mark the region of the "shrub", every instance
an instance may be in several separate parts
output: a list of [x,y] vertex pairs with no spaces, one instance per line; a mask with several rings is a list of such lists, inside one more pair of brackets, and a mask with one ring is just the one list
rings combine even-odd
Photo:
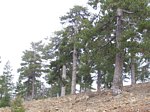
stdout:
[[21,97],[17,97],[17,99],[16,97],[14,101],[12,101],[11,108],[11,112],[25,112],[25,110],[23,106]]
[[8,95],[6,95],[3,97],[2,98],[0,101],[0,107],[5,107],[10,106],[10,96]]

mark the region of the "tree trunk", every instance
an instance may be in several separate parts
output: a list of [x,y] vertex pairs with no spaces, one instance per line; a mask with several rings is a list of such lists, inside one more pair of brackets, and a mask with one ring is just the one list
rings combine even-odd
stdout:
[[77,53],[75,45],[74,44],[73,56],[73,60],[72,73],[72,79],[71,90],[71,94],[75,94],[76,92],[76,73],[77,59]]
[[58,94],[60,93],[57,93],[57,97],[58,99],[60,95]]
[[85,91],[85,86],[83,86],[84,84],[83,76],[81,76],[81,80],[80,89],[80,93],[86,92]]
[[100,70],[98,70],[97,83],[97,91],[100,91],[101,83],[101,81],[102,75]]
[[116,37],[116,45],[118,46],[116,46],[118,50],[117,54],[116,52],[115,68],[113,81],[113,85],[112,90],[113,90],[113,94],[116,95],[121,93],[122,85],[123,85],[122,82],[122,78],[123,62],[123,53],[121,49],[121,30],[122,26],[121,24],[123,13],[122,9],[118,8],[117,11],[117,22]]
[[25,87],[26,85],[27,89],[25,93],[25,100],[28,100],[26,101],[31,100],[31,92],[30,87],[31,85],[29,83],[29,78],[27,82],[25,82]]
[[88,92],[86,93],[91,92],[91,89],[89,88],[85,88],[85,92]]
[[[65,81],[66,79],[66,65],[63,65],[62,74],[62,81]],[[61,96],[65,96],[66,92],[66,87],[64,83],[63,82],[61,89]]]
[[33,99],[35,96],[35,77],[33,75],[32,84],[32,91],[31,98]]
[[135,73],[135,61],[134,57],[131,56],[131,83],[132,85],[136,84]]

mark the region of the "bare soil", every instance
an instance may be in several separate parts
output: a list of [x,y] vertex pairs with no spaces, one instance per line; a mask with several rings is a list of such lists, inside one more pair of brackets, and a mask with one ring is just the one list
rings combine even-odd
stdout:
[[[133,86],[127,86],[123,88],[123,90],[122,94],[115,96],[112,95],[111,90],[104,90],[100,92],[96,92],[82,93],[74,95],[68,95],[64,97],[54,98],[50,98],[46,99],[29,101],[24,102],[24,106],[26,110],[26,112],[150,112],[150,83],[145,83],[143,84],[137,84]],[[11,108],[2,108],[1,110],[0,108],[0,112],[11,112],[10,109]]]

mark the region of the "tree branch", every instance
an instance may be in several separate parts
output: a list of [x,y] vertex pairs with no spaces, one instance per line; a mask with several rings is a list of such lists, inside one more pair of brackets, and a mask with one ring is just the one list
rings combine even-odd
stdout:
[[135,12],[131,12],[126,10],[122,10],[123,12],[129,14],[133,14]]

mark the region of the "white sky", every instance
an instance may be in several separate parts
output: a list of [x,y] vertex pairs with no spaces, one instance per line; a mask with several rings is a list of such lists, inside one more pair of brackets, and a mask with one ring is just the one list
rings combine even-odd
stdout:
[[51,35],[52,33],[53,32],[58,30],[61,29],[61,25],[59,20],[59,16],[60,17],[66,14],[69,10],[71,8],[75,5],[84,5],[85,7],[87,0],[0,0],[0,54],[2,62],[0,65],[0,70],[2,69],[7,60],[10,60],[11,65],[13,68],[15,75],[21,61],[22,51],[23,51],[29,48],[31,42],[35,42],[41,40],[46,37]]

